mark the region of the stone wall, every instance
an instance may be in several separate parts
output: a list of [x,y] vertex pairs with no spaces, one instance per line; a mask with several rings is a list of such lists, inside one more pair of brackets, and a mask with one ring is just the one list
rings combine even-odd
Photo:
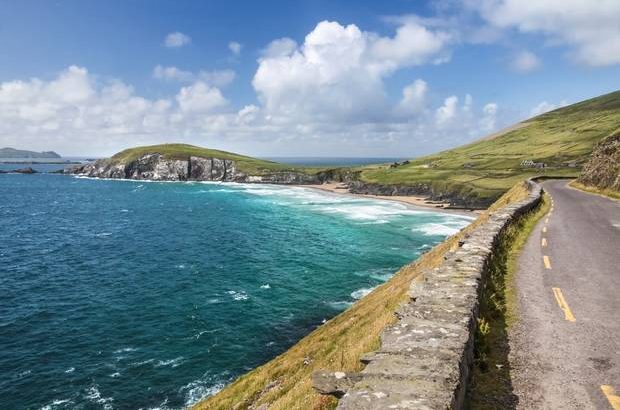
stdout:
[[459,248],[446,254],[442,265],[421,275],[421,279],[412,282],[409,293],[411,299],[396,312],[398,319],[396,323],[386,328],[381,335],[381,347],[361,359],[367,366],[359,373],[351,373],[323,371],[313,374],[313,385],[322,393],[335,395],[340,398],[338,409],[356,410],[371,409],[459,409],[463,408],[471,368],[473,363],[474,339],[479,311],[479,298],[482,282],[486,279],[489,262],[501,233],[514,219],[535,207],[541,199],[542,190],[539,184],[528,181],[528,197],[522,201],[507,205],[491,214],[487,221],[470,232],[459,244]]

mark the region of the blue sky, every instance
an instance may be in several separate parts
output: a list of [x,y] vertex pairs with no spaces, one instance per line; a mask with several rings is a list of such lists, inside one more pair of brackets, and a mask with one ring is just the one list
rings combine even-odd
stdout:
[[620,89],[620,2],[609,0],[540,0],[535,7],[516,0],[445,0],[425,2],[400,0],[387,2],[367,1],[267,1],[263,2],[163,1],[0,1],[0,145],[41,150],[54,149],[66,155],[108,155],[131,145],[179,141],[255,155],[382,156],[414,156],[465,143],[545,110]]

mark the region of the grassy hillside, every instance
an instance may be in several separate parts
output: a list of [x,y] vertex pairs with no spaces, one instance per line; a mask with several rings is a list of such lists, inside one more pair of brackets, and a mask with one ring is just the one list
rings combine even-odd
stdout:
[[259,175],[272,172],[283,171],[294,171],[312,174],[324,169],[322,168],[296,167],[271,161],[263,160],[229,152],[199,147],[187,144],[159,144],[161,145],[144,146],[127,149],[116,154],[110,158],[110,161],[121,163],[125,163],[133,161],[146,154],[158,153],[169,159],[188,160],[190,156],[204,157],[209,158],[213,157],[223,159],[233,160],[237,163],[238,169],[252,175]]
[[[543,173],[550,176],[578,176],[579,166],[587,160],[596,143],[620,128],[620,91],[615,92],[552,111],[520,123],[509,130],[464,146],[412,160],[409,164],[396,167],[378,166],[365,168],[360,176],[363,181],[385,185],[407,185],[419,182],[427,183],[438,189],[473,195],[484,198],[496,198],[520,180]],[[519,167],[523,159],[546,163],[548,167],[544,171]],[[575,160],[578,166],[574,169],[566,164]]]

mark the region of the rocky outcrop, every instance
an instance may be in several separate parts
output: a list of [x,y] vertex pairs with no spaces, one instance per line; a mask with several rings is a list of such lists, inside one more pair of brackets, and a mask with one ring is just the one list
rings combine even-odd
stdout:
[[486,208],[492,204],[496,198],[481,198],[470,194],[442,189],[434,187],[430,184],[424,183],[418,183],[410,185],[386,185],[366,183],[361,181],[351,181],[348,185],[350,193],[390,196],[424,196],[433,201],[439,201],[449,203],[451,207],[463,208],[480,209]]
[[589,160],[584,166],[578,180],[582,184],[594,186],[603,189],[608,189],[620,192],[620,131],[609,136],[602,140],[595,146],[592,154]]
[[360,360],[367,365],[363,371],[355,373],[320,371],[313,375],[314,386],[321,393],[334,395],[340,398],[338,409],[344,410],[397,409],[463,409],[468,380],[474,358],[474,338],[479,316],[479,297],[489,271],[489,264],[502,233],[514,219],[535,207],[539,203],[542,192],[540,185],[529,181],[529,194],[526,199],[506,206],[490,214],[488,220],[468,234],[459,244],[459,248],[446,254],[442,265],[423,273],[422,280],[412,281],[409,292],[410,300],[396,311],[397,322],[384,330],[381,336],[381,345],[379,349],[364,356]]
[[277,171],[267,172],[260,175],[249,175],[239,170],[235,161],[227,159],[215,158],[207,158],[191,156],[188,160],[170,159],[158,153],[151,153],[142,156],[135,160],[126,163],[113,161],[108,159],[100,160],[68,169],[67,173],[100,178],[126,179],[164,181],[215,181],[238,182],[253,182],[283,184],[315,184],[324,182],[324,176],[292,171]]
[[33,174],[37,173],[39,172],[30,167],[26,167],[28,168],[17,169],[10,171],[6,171],[0,170],[0,173],[4,174],[9,173],[31,174]]

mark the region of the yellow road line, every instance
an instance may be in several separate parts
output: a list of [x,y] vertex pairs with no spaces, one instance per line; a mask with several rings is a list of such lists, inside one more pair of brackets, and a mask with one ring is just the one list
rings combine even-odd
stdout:
[[564,298],[562,293],[560,289],[558,288],[552,288],[555,298],[559,306],[563,311],[565,315],[565,320],[573,322],[577,321],[576,320]]
[[541,243],[541,247],[545,247],[547,246],[547,242],[546,238],[542,238]]
[[547,227],[545,227],[547,226],[543,227],[542,232],[545,233],[547,232]]
[[545,224],[548,224],[549,220],[548,216],[545,221]]
[[550,260],[548,256],[546,255],[543,256],[543,261],[546,269],[552,269],[551,266]]
[[617,395],[613,387],[609,385],[601,385],[601,389],[609,402],[613,410],[620,410],[620,396]]

